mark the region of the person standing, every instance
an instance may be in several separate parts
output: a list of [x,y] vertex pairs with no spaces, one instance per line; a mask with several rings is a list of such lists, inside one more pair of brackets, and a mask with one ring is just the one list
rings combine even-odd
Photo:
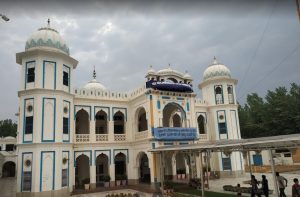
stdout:
[[300,187],[299,182],[297,178],[294,178],[294,183],[292,187],[292,197],[300,197]]
[[262,186],[262,189],[263,193],[265,196],[266,197],[270,196],[269,195],[269,191],[268,180],[267,180],[265,175],[262,175],[262,184],[261,182]]
[[285,190],[284,192],[285,188],[286,186],[287,188],[287,183],[288,183],[287,179],[282,176],[279,175],[279,172],[276,172],[277,181],[279,189],[280,192],[279,197],[286,197]]
[[251,183],[250,181],[251,187],[251,197],[254,197],[256,195],[259,197],[260,197],[260,195],[258,189],[258,184],[259,184],[254,175],[251,175]]

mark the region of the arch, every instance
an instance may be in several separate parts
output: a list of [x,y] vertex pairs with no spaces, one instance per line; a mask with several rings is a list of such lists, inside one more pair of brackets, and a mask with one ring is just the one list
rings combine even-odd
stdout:
[[139,132],[148,130],[148,124],[146,115],[146,111],[144,107],[141,107],[137,109],[136,114],[137,130]]
[[108,124],[107,121],[108,120],[107,117],[107,113],[105,111],[101,110],[100,111],[99,110],[95,116],[95,121],[96,119],[95,126],[95,130],[96,134],[106,134],[108,133],[107,124]]
[[89,134],[90,132],[90,131],[89,114],[83,109],[79,110],[76,114],[76,124],[75,126],[76,134]]
[[109,159],[107,155],[102,153],[96,157],[96,186],[103,186],[103,184],[105,180],[104,178],[109,175]]
[[234,104],[234,102],[233,89],[231,85],[230,85],[227,87],[228,97],[229,104]]
[[120,180],[120,176],[121,177],[125,175],[127,176],[127,168],[126,155],[120,152],[121,153],[116,154],[114,159],[115,167],[115,180]]
[[174,127],[181,127],[181,117],[177,114],[179,113],[175,113],[172,118],[173,126]]
[[215,94],[216,104],[223,104],[224,103],[223,99],[223,95],[222,86],[216,86],[215,89]]
[[147,154],[143,152],[142,153],[140,156],[139,161],[139,181],[143,183],[151,183],[151,176],[149,164],[149,160]]
[[2,178],[7,177],[15,177],[16,167],[16,166],[15,162],[11,161],[8,161],[4,163],[2,167]]
[[172,120],[173,115],[178,114],[180,116],[181,122],[181,127],[185,127],[186,125],[186,115],[185,110],[178,104],[173,102],[171,103],[166,104],[163,110],[163,127],[171,127],[171,126],[173,122],[173,118]]
[[[182,153],[178,153],[175,155],[176,165],[176,174],[179,175],[185,174],[187,173],[186,164],[186,158],[184,154]],[[183,178],[182,176],[181,179]]]
[[199,134],[205,134],[206,133],[205,126],[205,119],[203,115],[199,115],[197,119],[198,127]]
[[75,187],[76,189],[83,188],[85,182],[90,182],[90,170],[89,161],[89,157],[83,154],[76,158],[75,175]]
[[172,81],[174,83],[178,83],[178,80],[172,77],[168,78],[168,80]]
[[115,113],[113,117],[114,123],[114,134],[124,134],[125,132],[124,125],[125,123],[124,118],[124,114],[120,111],[119,111]]

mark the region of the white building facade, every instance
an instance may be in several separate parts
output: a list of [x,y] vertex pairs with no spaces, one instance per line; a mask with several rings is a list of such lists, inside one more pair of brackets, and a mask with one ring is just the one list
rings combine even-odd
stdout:
[[[17,53],[16,58],[17,63],[21,65],[21,82],[18,94],[19,98],[18,151],[17,180],[17,196],[66,196],[75,189],[81,189],[85,183],[90,183],[90,188],[103,187],[104,180],[110,176],[110,186],[117,186],[118,180],[125,179],[127,184],[147,183],[152,186],[159,185],[161,177],[161,159],[164,164],[165,179],[178,179],[178,174],[184,174],[181,179],[200,176],[199,161],[200,156],[180,153],[165,154],[164,158],[147,151],[160,146],[199,143],[225,139],[241,139],[240,133],[235,88],[237,80],[232,78],[228,68],[214,59],[213,63],[205,70],[202,81],[199,86],[202,91],[203,99],[196,98],[192,84],[193,78],[187,73],[181,73],[169,67],[156,72],[151,67],[146,74],[146,84],[132,91],[124,92],[115,92],[108,90],[96,80],[96,74],[94,70],[93,79],[82,88],[77,89],[73,88],[73,72],[76,68],[78,61],[70,56],[68,47],[57,31],[49,26],[38,30],[27,40],[24,52]],[[243,159],[241,153],[209,153],[211,171],[219,172],[221,176],[232,175],[238,175],[244,171]]]

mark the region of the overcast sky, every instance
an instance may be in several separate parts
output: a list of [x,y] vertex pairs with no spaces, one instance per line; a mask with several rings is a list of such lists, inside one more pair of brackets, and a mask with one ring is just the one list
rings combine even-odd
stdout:
[[20,67],[15,60],[15,53],[24,51],[26,41],[38,28],[46,26],[46,21],[50,17],[52,27],[58,30],[69,46],[71,56],[79,61],[78,68],[73,72],[75,87],[83,87],[91,78],[94,64],[97,72],[97,79],[109,89],[115,91],[126,91],[142,85],[145,81],[144,76],[151,64],[156,71],[167,67],[170,62],[172,68],[182,72],[186,70],[193,76],[195,89],[202,80],[204,71],[211,62],[214,56],[231,70],[232,77],[238,79],[237,96],[239,102],[244,103],[248,93],[257,92],[260,96],[264,96],[268,90],[272,90],[279,86],[288,86],[293,82],[300,83],[300,25],[297,15],[295,0],[235,1],[152,1],[148,4],[143,1],[75,1],[71,2],[53,1],[49,3],[45,1],[0,1],[0,12],[10,18],[9,22],[0,21],[0,36],[1,40],[0,57],[0,120],[8,118],[17,119],[14,115],[18,108],[18,100],[17,93],[20,81]]

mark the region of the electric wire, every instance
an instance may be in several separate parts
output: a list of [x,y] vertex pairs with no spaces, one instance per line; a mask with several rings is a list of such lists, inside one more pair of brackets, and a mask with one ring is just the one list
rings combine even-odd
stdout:
[[274,0],[274,2],[273,7],[269,16],[267,22],[265,26],[261,37],[256,48],[255,49],[254,53],[246,69],[246,71],[243,76],[239,86],[238,91],[239,92],[242,86],[249,71],[252,66],[257,54],[259,47],[260,49],[261,44],[263,41],[265,33],[269,25],[270,21],[271,18],[274,12],[277,2],[277,0]]

